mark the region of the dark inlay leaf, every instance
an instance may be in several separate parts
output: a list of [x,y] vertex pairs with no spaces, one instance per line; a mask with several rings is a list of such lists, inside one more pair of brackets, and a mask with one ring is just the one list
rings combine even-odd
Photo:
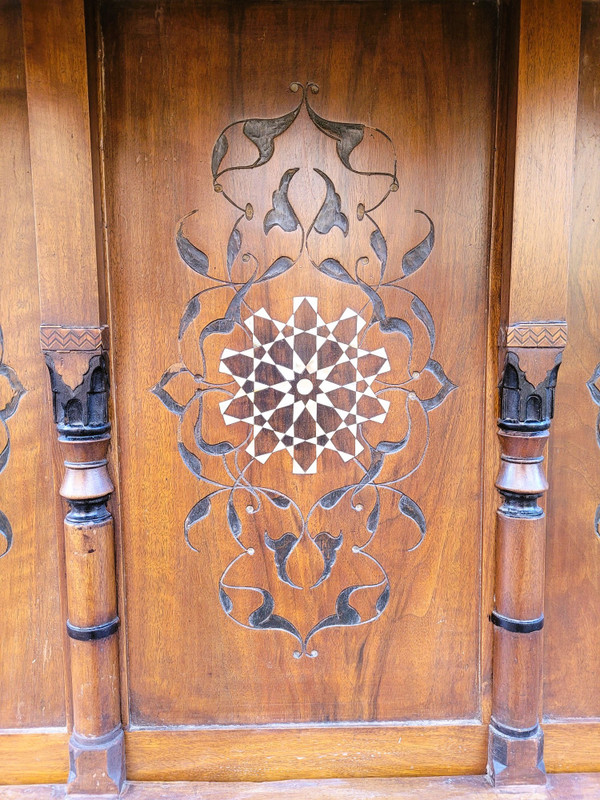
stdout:
[[426,400],[422,400],[422,405],[428,412],[441,404],[448,394],[457,388],[446,375],[443,369],[439,363],[433,359],[429,359],[424,369],[434,375],[440,383],[440,389],[434,397]]
[[272,539],[265,531],[264,538],[265,544],[274,554],[274,559],[278,576],[283,582],[293,587],[298,588],[291,580],[287,574],[286,567],[288,558],[298,542],[298,538],[290,532],[285,533],[278,539]]
[[0,557],[6,555],[11,548],[13,539],[13,532],[9,521],[5,514],[0,510],[0,535],[4,540],[4,545]]
[[181,319],[178,336],[179,340],[181,340],[185,332],[191,323],[196,319],[200,312],[201,306],[198,295],[195,295],[189,302]]
[[302,638],[294,625],[286,619],[280,616],[273,614],[274,608],[274,600],[271,594],[267,591],[262,589],[258,589],[263,599],[261,606],[249,615],[248,622],[251,627],[262,629],[277,629],[285,631],[291,634],[302,644]]
[[229,615],[233,608],[233,603],[231,599],[227,594],[221,586],[219,592],[219,599],[222,607],[224,611]]
[[222,133],[217,140],[213,149],[211,161],[211,168],[213,179],[216,179],[222,161],[228,150],[229,144],[225,133]]
[[[241,243],[242,239],[241,234],[238,228],[234,227],[230,235],[227,246],[227,265],[228,273],[231,274],[231,268],[241,248]],[[236,223],[237,226],[239,219]]]
[[416,296],[411,303],[411,308],[417,318],[423,323],[427,330],[432,348],[433,350],[435,343],[435,329],[433,319],[429,311],[423,302]]
[[318,115],[311,107],[307,105],[307,109],[310,117],[316,126],[324,133],[331,138],[337,140],[337,148],[338,156],[346,168],[353,170],[349,158],[352,152],[362,140],[364,136],[364,125],[355,123],[346,123],[330,121]]
[[354,280],[342,265],[335,259],[331,258],[327,258],[318,265],[317,264],[317,269],[324,274],[332,278],[341,282],[355,284]]
[[197,445],[200,451],[206,454],[211,455],[223,456],[231,452],[234,448],[232,444],[226,441],[211,444],[205,441],[202,434],[203,400],[200,396],[198,414],[194,428],[194,437]]
[[323,556],[324,565],[322,574],[319,579],[312,588],[315,588],[328,578],[335,563],[337,556],[337,552],[342,545],[343,537],[341,533],[336,537],[327,532],[323,531],[318,534],[313,540],[321,552]]
[[390,595],[390,586],[388,582],[383,591],[380,595],[376,602],[376,610],[378,615],[382,613],[385,609],[389,601]]
[[318,502],[321,507],[328,510],[334,507],[352,487],[350,486],[346,486],[334,490],[324,495]]
[[232,493],[229,497],[227,505],[227,520],[230,531],[237,540],[242,532],[242,524],[239,516],[235,508]]
[[371,246],[378,258],[381,264],[380,279],[383,278],[386,268],[388,255],[386,242],[380,229],[376,228],[371,235],[370,240]]
[[379,524],[380,514],[380,501],[379,494],[377,494],[375,505],[370,513],[366,523],[367,531],[372,534],[376,532]]
[[211,508],[211,500],[209,496],[206,496],[195,504],[188,514],[184,523],[184,534],[186,543],[195,551],[200,552],[191,543],[189,537],[189,533],[192,527],[200,521],[206,518],[210,514]]
[[243,132],[246,137],[255,144],[259,152],[259,156],[252,166],[256,167],[268,162],[274,153],[274,139],[286,131],[297,117],[301,106],[299,105],[297,108],[287,114],[277,118],[271,119],[250,119],[245,122],[243,126]]
[[278,226],[288,233],[295,231],[300,223],[291,205],[288,197],[288,193],[290,182],[294,175],[298,172],[298,168],[293,168],[286,171],[282,177],[278,189],[272,194],[272,208],[265,216],[263,225],[265,234],[268,234],[273,227]]
[[410,549],[413,550],[421,544],[426,534],[426,521],[423,512],[417,503],[406,495],[401,496],[398,507],[401,513],[415,522],[419,529],[420,533],[420,538],[418,543]]
[[187,215],[180,223],[176,235],[176,243],[179,254],[186,265],[196,272],[202,275],[207,275],[209,268],[209,263],[207,255],[202,251],[195,247],[183,234],[182,230],[184,221],[191,215]]
[[202,464],[199,458],[188,449],[182,442],[178,442],[178,449],[182,459],[187,468],[199,479],[202,475]]
[[294,260],[286,256],[278,257],[257,281],[257,283],[263,282],[279,276],[283,274],[291,268],[295,264]]
[[351,626],[359,624],[362,621],[359,612],[349,604],[349,600],[352,593],[358,589],[363,588],[360,586],[350,586],[341,591],[336,601],[336,613],[322,620],[312,628],[306,638],[306,643],[320,630],[330,627],[343,626]]
[[183,405],[177,403],[165,388],[172,379],[186,370],[180,365],[174,365],[165,371],[160,380],[150,391],[155,394],[167,409],[178,416],[182,415],[185,409]]
[[407,338],[412,348],[413,340],[413,333],[409,323],[402,319],[397,317],[385,317],[380,323],[380,329],[385,333],[401,333]]
[[273,495],[267,492],[267,496],[271,502],[279,508],[283,509],[287,509],[291,503],[290,499],[282,495]]
[[429,231],[425,238],[403,256],[402,263],[403,275],[407,276],[413,273],[421,267],[432,251],[434,244],[434,226],[433,222],[425,212],[416,209],[415,213],[422,214],[429,221]]
[[0,473],[5,468],[9,458],[10,452],[10,439],[8,439],[5,445],[0,453]]
[[347,237],[349,226],[348,220],[341,210],[341,200],[340,195],[336,193],[334,185],[328,176],[320,170],[315,168],[315,172],[323,179],[326,185],[326,196],[324,201],[313,224],[314,229],[321,235],[325,235],[330,232],[333,227],[338,227]]

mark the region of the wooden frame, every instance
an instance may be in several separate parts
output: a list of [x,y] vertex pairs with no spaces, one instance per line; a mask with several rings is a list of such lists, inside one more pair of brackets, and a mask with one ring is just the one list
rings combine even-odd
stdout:
[[[488,359],[487,413],[495,416],[497,381],[502,380],[501,438],[503,467],[497,485],[504,498],[497,530],[495,587],[492,582],[493,535],[484,540],[482,606],[490,612],[495,588],[494,628],[481,621],[481,676],[485,688],[491,681],[492,629],[494,641],[494,691],[483,691],[482,723],[490,721],[488,771],[497,784],[544,782],[543,737],[539,725],[545,524],[536,500],[546,491],[541,460],[551,416],[551,398],[559,358],[566,340],[566,293],[579,55],[580,2],[522,0],[509,5],[499,85],[496,184],[494,201],[490,301],[500,288],[496,274],[502,272],[501,318],[490,317],[490,352],[494,352],[493,330],[501,326],[499,374]],[[105,309],[99,174],[96,145],[95,99],[88,77],[97,68],[89,53],[96,34],[85,17],[84,1],[23,0],[23,14],[31,152],[42,321],[42,346],[50,368],[61,447],[68,467],[61,494],[70,501],[73,510],[66,520],[66,574],[71,642],[68,669],[75,689],[88,674],[98,693],[73,700],[70,790],[76,792],[119,792],[125,778],[125,753],[132,780],[170,776],[188,780],[261,778],[260,733],[249,733],[244,768],[223,773],[216,753],[206,752],[200,767],[192,765],[187,755],[192,733],[132,730],[123,735],[120,680],[126,686],[125,667],[119,665],[113,523],[105,504],[113,490],[105,462],[109,433],[102,419],[82,419],[83,436],[70,425],[76,402],[86,408],[91,394],[106,396],[108,336]],[[331,766],[293,765],[286,752],[288,738],[327,738],[343,745],[348,758],[335,766],[338,775],[434,774],[440,745],[429,727],[427,744],[415,726],[377,726],[377,764],[372,763],[372,730],[350,734],[342,728],[288,731],[273,774],[283,777],[332,777]],[[58,754],[65,738],[63,733],[29,734],[20,734],[13,775],[54,781],[64,775]],[[460,774],[485,770],[485,727],[457,724],[436,726]],[[591,723],[575,726],[572,740],[562,724],[545,725],[547,768],[582,769],[591,766],[570,743],[596,729]],[[38,768],[25,769],[25,764],[40,735],[50,737],[53,746]],[[157,775],[145,766],[150,755],[168,748],[172,758]],[[495,468],[497,450],[492,428],[486,431],[487,475]],[[91,565],[77,555],[86,536],[95,539],[95,561]],[[490,519],[494,495],[488,486],[483,518]],[[403,754],[397,751],[398,736],[403,740]],[[226,728],[218,735],[229,742]]]

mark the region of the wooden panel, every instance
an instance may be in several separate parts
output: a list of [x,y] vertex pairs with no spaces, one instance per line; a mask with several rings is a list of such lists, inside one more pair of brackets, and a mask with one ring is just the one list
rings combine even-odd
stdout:
[[[346,780],[273,782],[264,784],[250,783],[237,783],[233,784],[215,783],[186,784],[178,783],[132,783],[127,786],[127,800],[276,800],[303,800],[310,796],[318,796],[324,800],[399,800],[422,798],[429,800],[473,800],[506,797],[506,792],[492,788],[484,776],[451,778],[367,779]],[[514,800],[594,800],[600,790],[600,778],[596,775],[553,775],[545,788],[520,787],[511,791],[510,796]],[[5,787],[4,800],[56,800],[66,795],[63,787],[42,786],[38,787]]]
[[550,495],[548,505],[548,544],[546,590],[545,675],[544,712],[548,718],[600,717],[600,630],[598,624],[600,613],[600,546],[597,509],[600,503],[600,450],[598,446],[598,415],[600,411],[600,382],[596,371],[600,357],[600,224],[597,212],[600,196],[598,123],[600,76],[600,5],[586,2],[583,8],[581,67],[574,194],[574,213],[569,287],[569,337],[557,389],[554,439],[549,458]]
[[6,518],[12,530],[12,547],[6,552],[6,537],[0,536],[0,583],[1,624],[0,629],[0,729],[60,726],[65,724],[62,621],[57,564],[59,560],[55,514],[58,510],[52,471],[52,422],[46,369],[39,350],[39,307],[29,158],[27,112],[19,4],[3,1],[0,5],[0,184],[3,188],[3,209],[0,218],[0,274],[3,278],[0,293],[0,326],[4,341],[0,372],[0,509],[0,529],[7,531]]
[[[126,581],[131,720],[138,725],[357,720],[472,719],[480,713],[479,666],[481,511],[480,482],[485,383],[489,181],[493,127],[495,9],[488,4],[298,4],[253,6],[252,15],[229,3],[178,4],[156,17],[153,6],[108,3],[103,13],[106,77],[106,162],[111,305]],[[299,246],[299,234],[270,233],[264,245],[263,220],[284,169],[307,160],[326,167],[343,204],[358,199],[330,140],[313,124],[289,84],[309,80],[319,83],[319,94],[306,89],[310,107],[329,120],[355,121],[372,126],[360,169],[389,172],[390,139],[396,144],[398,187],[373,216],[387,242],[389,280],[402,274],[403,255],[411,293],[389,302],[396,315],[408,315],[415,332],[415,373],[420,369],[432,398],[442,384],[427,369],[428,326],[436,325],[434,358],[457,388],[432,410],[427,451],[422,466],[403,484],[405,517],[387,494],[382,500],[380,527],[368,553],[385,567],[385,579],[371,561],[374,589],[383,594],[388,577],[392,596],[384,614],[376,607],[377,594],[362,602],[361,613],[379,617],[374,624],[330,627],[300,645],[286,632],[243,628],[226,617],[228,599],[219,604],[219,577],[241,548],[230,533],[224,495],[214,500],[215,514],[189,534],[197,553],[184,542],[185,515],[208,491],[184,466],[177,451],[177,416],[161,406],[168,375],[153,393],[166,368],[184,358],[195,364],[201,325],[225,315],[231,292],[189,306],[182,325],[182,357],[177,353],[177,334],[189,299],[211,285],[195,246],[206,253],[212,274],[226,276],[225,252],[236,244],[234,210],[212,186],[211,154],[222,129],[240,119],[279,116],[298,108],[297,126],[275,149],[253,210],[237,225],[245,241],[232,268],[241,281],[244,248],[256,247],[267,263]],[[276,594],[276,611],[306,633],[313,622],[335,614],[336,596],[346,586],[369,582],[349,545],[337,553],[338,569],[309,613],[274,573],[266,584],[258,573],[274,563],[260,526],[235,497],[246,555],[259,554],[256,570],[237,577]],[[318,294],[322,319],[328,323],[359,302],[360,293],[310,267],[305,253],[278,285],[253,287],[251,308],[270,303],[272,319],[286,321],[293,312],[291,297]],[[297,474],[290,480],[291,460],[285,451],[266,460],[261,478],[283,493],[297,486],[305,502],[341,485],[343,464],[335,452],[325,451],[316,474]],[[351,233],[343,237],[343,224],[333,231],[333,242],[352,272],[356,255],[370,254],[370,266],[380,269],[381,239],[356,230],[361,210],[343,205]],[[289,189],[305,231],[325,196],[325,179],[312,171]],[[316,582],[323,567],[322,557],[307,537],[290,560],[290,576],[299,584]],[[322,513],[319,526],[337,535],[349,514],[358,537],[377,499],[370,488],[357,514],[344,499],[332,520]],[[202,436],[212,442],[239,437],[240,425],[227,427],[214,413]],[[225,193],[255,191],[253,170],[223,176]],[[435,225],[436,243],[426,264],[416,272],[418,254],[430,246],[428,221],[413,209],[424,209]],[[228,158],[253,156],[234,128]],[[180,220],[199,206],[200,212],[185,220],[179,245],[192,270],[179,259],[173,238]],[[392,410],[386,435],[391,441],[404,424],[402,414]],[[406,359],[406,340],[389,338],[390,353]],[[426,433],[424,417],[413,422],[413,444]],[[426,537],[418,548],[420,516],[415,500],[427,521]],[[220,344],[239,350],[239,332]],[[182,443],[190,432],[185,417]]]
[[149,731],[137,730],[126,732],[126,754],[128,778],[134,780],[265,780],[315,778],[484,773],[487,745],[487,728],[474,724],[439,726],[337,726],[301,727],[214,728],[192,731]]
[[97,249],[92,169],[90,154],[91,139],[83,5],[79,0],[71,0],[58,4],[48,0],[23,3],[23,27],[26,47],[27,95],[30,123],[30,138],[40,292],[43,323],[74,326],[97,325],[101,322],[97,286]]
[[[0,733],[0,784],[32,784],[53,782],[58,783],[66,781],[69,766],[68,745],[68,734],[64,732],[34,732],[10,733],[6,731]],[[4,787],[0,791],[4,799],[6,791]]]

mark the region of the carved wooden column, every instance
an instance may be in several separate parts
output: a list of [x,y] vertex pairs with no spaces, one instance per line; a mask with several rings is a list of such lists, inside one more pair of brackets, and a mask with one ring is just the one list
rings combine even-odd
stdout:
[[84,0],[24,0],[22,5],[37,253],[42,321],[41,343],[50,372],[56,426],[65,469],[61,493],[70,506],[64,523],[65,549],[65,577],[68,613],[67,627],[73,712],[68,792],[91,794],[118,794],[125,778],[123,733],[120,710],[117,601],[113,522],[106,505],[113,489],[105,461],[110,438],[108,407],[107,330],[103,324],[104,316],[101,242],[94,173]]
[[566,342],[566,305],[579,52],[580,3],[575,0],[523,0],[514,7],[514,26],[510,31],[512,56],[509,93],[507,162],[503,254],[503,322],[500,352],[500,418],[501,466],[496,485],[503,501],[497,513],[495,607],[490,619],[494,626],[493,693],[489,740],[488,772],[494,784],[543,784],[546,778],[543,757],[543,733],[540,726],[542,691],[544,576],[546,524],[540,499],[548,488],[542,461],[553,414],[554,394],[562,352]]

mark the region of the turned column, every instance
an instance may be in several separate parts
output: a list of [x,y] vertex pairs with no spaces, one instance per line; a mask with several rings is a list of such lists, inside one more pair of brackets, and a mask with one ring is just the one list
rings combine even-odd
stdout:
[[22,0],[23,29],[41,319],[41,342],[50,373],[55,418],[65,474],[60,492],[69,507],[64,521],[65,561],[62,579],[67,593],[68,618],[65,622],[68,645],[65,667],[72,686],[69,792],[91,794],[117,794],[125,778],[123,734],[120,711],[118,621],[113,521],[106,507],[113,488],[107,469],[107,451],[110,439],[108,416],[108,363],[100,204],[101,191],[98,162],[95,78],[89,84],[88,67],[94,76],[94,63],[87,60],[94,49],[93,25],[86,30],[84,0]]
[[113,520],[106,505],[114,488],[107,470],[107,451],[110,439],[107,356],[102,340],[105,329],[95,328],[78,329],[43,326],[41,330],[42,344],[50,374],[55,422],[65,469],[60,493],[70,506],[64,522],[67,600],[68,616],[66,627],[70,645],[70,666],[73,707],[73,729],[70,741],[70,770],[68,791],[87,793],[119,793],[125,774],[123,733],[120,714],[118,629]]
[[501,502],[497,514],[496,537],[495,604],[489,619],[493,629],[493,675],[488,764],[488,775],[495,785],[546,783],[543,755],[542,706],[544,583],[546,528],[542,497],[548,488],[543,461],[553,414],[555,388],[567,333],[566,312],[579,58],[580,0],[522,0],[508,4],[505,67],[499,78],[505,87],[498,120],[506,120],[505,130],[499,127],[499,154],[496,166],[496,224],[499,234],[495,250],[503,261],[499,373],[500,403],[498,429],[502,459],[496,484]]

